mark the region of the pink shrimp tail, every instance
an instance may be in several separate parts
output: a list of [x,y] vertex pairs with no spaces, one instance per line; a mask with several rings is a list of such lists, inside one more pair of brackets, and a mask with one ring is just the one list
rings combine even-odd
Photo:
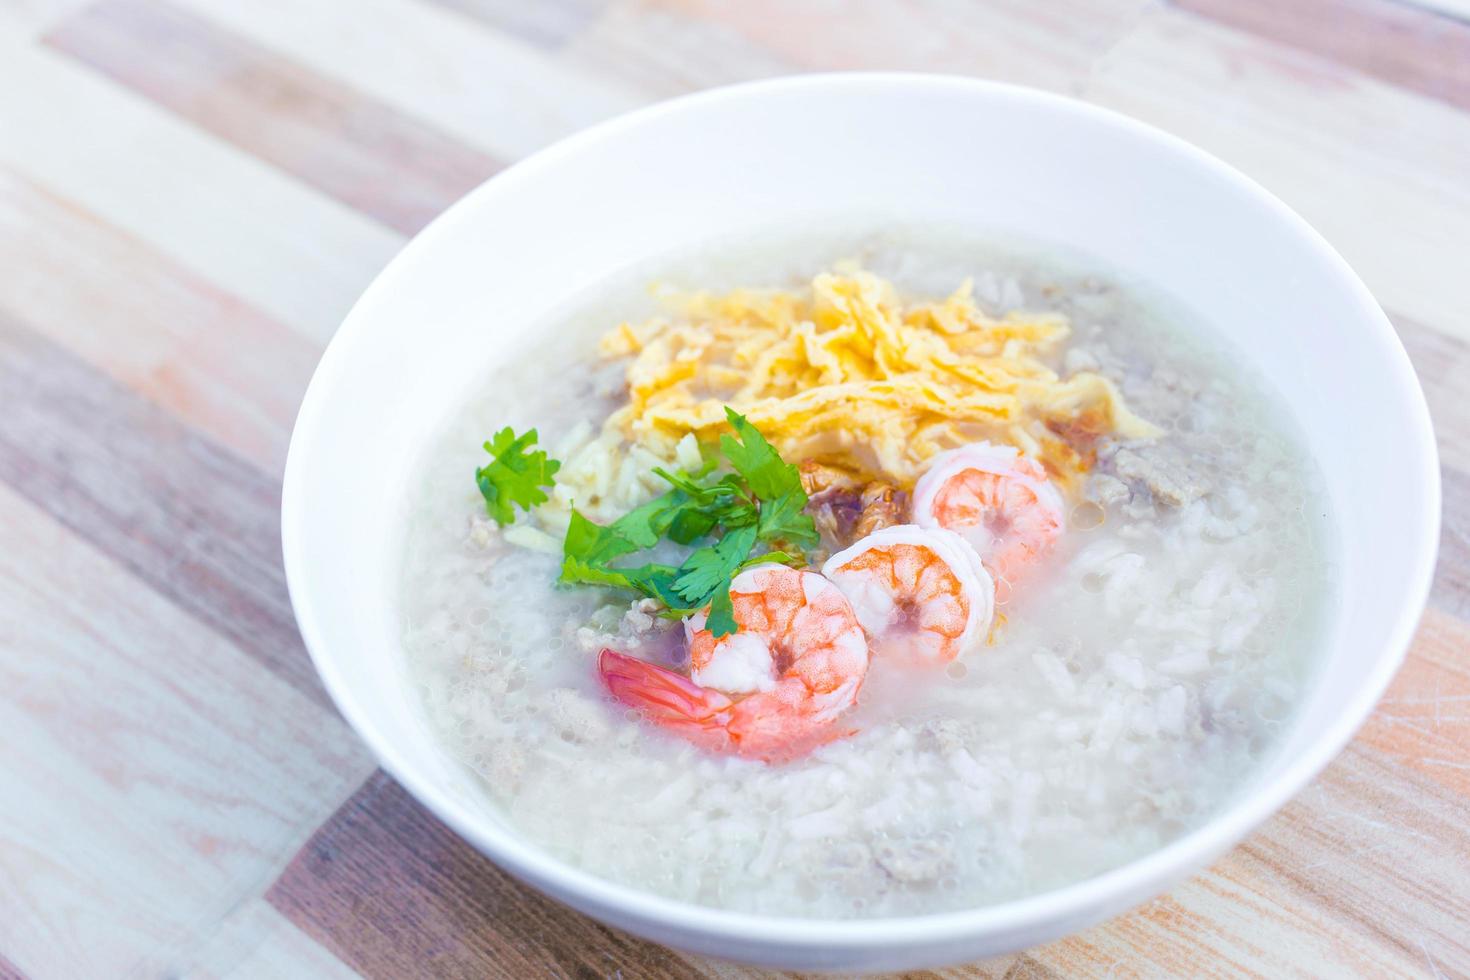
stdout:
[[724,727],[733,703],[730,698],[715,690],[703,688],[684,676],[660,666],[604,648],[600,653],[598,663],[599,674],[609,691],[619,702],[643,712],[649,720],[663,727],[675,730],[708,747],[718,750],[729,750],[729,736]]
[[609,692],[621,703],[643,712],[649,721],[677,733],[711,751],[736,754],[775,763],[791,761],[831,741],[855,734],[856,729],[838,727],[805,717],[778,713],[770,718],[757,711],[742,719],[732,698],[712,689],[704,688],[677,672],[604,648],[598,658],[598,671]]

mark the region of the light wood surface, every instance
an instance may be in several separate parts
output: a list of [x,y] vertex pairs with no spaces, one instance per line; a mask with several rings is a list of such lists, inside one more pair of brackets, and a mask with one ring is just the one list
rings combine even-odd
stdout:
[[778,2],[771,0],[0,0],[0,977],[764,976],[669,951],[602,927],[519,886],[449,833],[381,772],[325,699],[295,630],[280,567],[277,512],[282,464],[294,412],[318,353],[355,297],[406,238],[469,187],[552,140],[619,111],[701,87],[788,72],[848,68],[938,69],[1032,84],[1123,110],[1187,138],[1251,174],[1316,225],[1362,274],[1392,317],[1427,389],[1444,459],[1445,527],[1433,598],[1405,668],[1352,746],[1298,798],[1217,865],[1135,912],[1047,947],[942,973],[952,977],[1470,976],[1470,367],[1470,25],[1459,0],[1422,8],[1390,0],[1065,0]]

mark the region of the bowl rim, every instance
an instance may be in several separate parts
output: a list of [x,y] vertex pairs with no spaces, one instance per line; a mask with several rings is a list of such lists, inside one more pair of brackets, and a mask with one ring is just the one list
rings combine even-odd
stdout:
[[[1360,727],[1403,662],[1427,602],[1438,550],[1441,492],[1437,447],[1425,398],[1401,341],[1369,290],[1340,255],[1310,224],[1255,181],[1185,140],[1119,112],[1045,90],[962,76],[916,72],[860,71],[785,76],[700,91],[623,113],[562,139],[501,171],[462,197],[413,237],[372,281],[328,343],[304,395],[289,445],[282,487],[282,546],[289,595],[304,642],[332,701],[387,772],[442,821],[501,867],[541,890],[578,898],[586,908],[617,912],[639,923],[671,928],[684,935],[812,950],[836,947],[858,951],[918,944],[939,944],[1023,929],[1087,914],[1124,895],[1134,901],[1215,858],[1278,810],[1336,757]],[[566,863],[510,832],[478,819],[473,810],[417,774],[347,689],[341,663],[328,656],[306,567],[303,459],[318,439],[323,409],[352,352],[367,341],[359,325],[378,298],[395,287],[407,264],[405,257],[432,249],[457,224],[472,219],[478,201],[491,190],[502,193],[563,157],[595,150],[598,144],[651,121],[732,101],[838,91],[891,93],[901,88],[917,96],[959,93],[1025,104],[1120,129],[1166,153],[1184,157],[1260,200],[1290,230],[1319,252],[1364,313],[1397,397],[1407,397],[1417,424],[1405,435],[1420,462],[1419,473],[1409,475],[1416,506],[1405,518],[1405,533],[1419,558],[1384,650],[1336,720],[1276,775],[1235,798],[1204,823],[1162,847],[1095,876],[1056,889],[990,905],[911,916],[845,919],[800,918],[732,911],[677,900],[613,882]]]

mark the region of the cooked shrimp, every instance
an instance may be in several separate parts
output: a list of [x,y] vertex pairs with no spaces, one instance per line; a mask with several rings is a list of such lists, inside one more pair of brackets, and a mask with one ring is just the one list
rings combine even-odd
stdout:
[[829,559],[821,570],[848,598],[876,653],[894,653],[919,663],[947,663],[972,649],[986,638],[994,611],[994,584],[972,548],[958,534],[938,528],[899,525],[877,530]]
[[919,526],[948,528],[962,535],[1003,584],[1014,580],[1050,549],[1063,529],[1063,500],[1039,464],[1010,447],[983,442],[936,455],[914,489],[913,519]]
[[750,568],[733,579],[731,593],[738,632],[717,639],[706,627],[703,612],[685,621],[690,657],[690,677],[607,649],[601,652],[598,669],[609,690],[620,702],[642,710],[649,720],[708,749],[771,761],[785,761],[849,733],[833,722],[855,702],[868,667],[868,647],[854,611],[840,590],[816,573],[770,564]]

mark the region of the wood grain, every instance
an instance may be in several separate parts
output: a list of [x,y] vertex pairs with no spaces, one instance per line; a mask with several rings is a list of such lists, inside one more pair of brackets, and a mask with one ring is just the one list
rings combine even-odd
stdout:
[[1392,0],[1055,0],[897,0],[547,0],[251,0],[0,0],[0,617],[0,979],[113,976],[769,976],[761,971],[684,956],[614,933],[531,892],[469,849],[383,776],[319,694],[282,589],[276,512],[285,442],[312,363],[354,298],[410,232],[485,173],[616,112],[710,85],[807,69],[938,69],[1040,86],[1122,110],[1197,143],[1251,175],[1309,219],[1354,264],[1392,316],[1425,388],[1444,463],[1444,532],[1430,606],[1403,669],[1354,743],[1308,790],[1215,866],[1130,914],[1027,954],[915,977],[1470,976],[1470,409],[1464,391],[1470,360],[1470,24]]
[[[1470,160],[1470,116],[1292,47],[1262,41],[1175,8],[1154,8],[1091,75],[1087,97],[1136,116],[1186,138],[1242,170],[1295,208],[1345,256],[1387,309],[1443,332],[1470,339],[1470,276],[1464,276],[1462,227],[1470,227],[1470,185],[1461,178]],[[1384,217],[1392,214],[1393,235],[1384,235]]]
[[353,980],[361,975],[295,927],[263,899],[256,899],[231,912],[219,928],[200,946],[192,951],[183,969],[187,976],[215,980]]
[[1463,757],[1470,742],[1470,657],[1470,622],[1432,607],[1426,614],[1409,658],[1359,735],[1360,743],[1369,745],[1463,797],[1470,797],[1470,768]]
[[1406,777],[1394,760],[1357,744],[1342,755],[1313,785],[1221,862],[1136,912],[1029,954],[1066,977],[1183,976],[1429,976],[1426,950],[1446,976],[1470,972],[1470,949],[1462,926],[1470,912],[1463,889],[1454,884],[1470,872],[1470,811],[1463,799],[1423,777]]
[[91,0],[8,0],[0,5],[0,31],[28,39],[38,36],[56,23],[71,15]]
[[717,18],[685,15],[681,7],[669,4],[620,4],[608,10],[598,21],[564,47],[563,56],[604,76],[618,80],[649,96],[670,97],[703,88],[790,73],[802,66]]
[[589,26],[609,5],[607,0],[565,0],[559,3],[525,3],[518,0],[433,0],[443,6],[479,20],[493,28],[527,40],[539,46],[553,50],[587,30]]
[[684,978],[697,972],[682,957],[603,926],[564,909],[509,877],[442,825],[387,776],[379,772],[310,840],[268,893],[268,900],[296,925],[365,976],[386,978],[418,975],[453,977],[612,976],[620,973],[651,978]]
[[[460,13],[415,0],[355,0],[351,18],[336,0],[255,0],[245,5],[233,0],[181,0],[184,5],[233,32],[287,56],[314,71],[415,116],[500,159],[514,160],[578,129],[645,103],[649,97],[612,76],[593,73],[520,39],[480,29]],[[320,43],[323,30],[331,31],[333,44]]]
[[290,684],[326,705],[327,701],[297,633],[281,567],[278,520],[280,484],[9,317],[0,317],[0,479],[123,565],[169,599],[233,641]]
[[[0,163],[79,206],[320,344],[325,342],[370,279],[402,245],[402,235],[324,195],[129,92],[53,49],[0,36],[0,91],[27,93],[25,98],[0,98],[0,134],[24,134],[24,138],[0,138]],[[314,229],[309,237],[297,233],[302,226]],[[104,161],[107,179],[98,178]]]
[[0,292],[0,307],[193,427],[273,475],[279,476],[297,406],[320,351],[313,343],[153,249],[31,181],[0,166],[0,263],[13,287]]
[[1431,598],[1435,605],[1463,619],[1470,619],[1470,476],[1448,467],[1442,467],[1442,483],[1445,505],[1442,517],[1442,528],[1438,567]]
[[[1241,32],[1186,10],[1144,2],[1039,4],[1021,2],[958,4],[927,0],[905,5],[866,0],[844,5],[841,19],[819,4],[682,0],[678,3],[617,5],[565,50],[569,57],[662,94],[796,69],[862,68],[949,71],[1054,90],[1115,108],[1195,142],[1250,175],[1297,209],[1347,257],[1385,306],[1440,331],[1470,339],[1470,278],[1464,271],[1463,227],[1470,227],[1470,115],[1300,48]],[[1393,214],[1394,235],[1383,234],[1384,215]]]
[[48,34],[46,42],[199,126],[290,173],[319,190],[405,234],[411,234],[499,168],[498,162],[425,124],[221,30],[209,22],[158,0],[102,0]]
[[[858,0],[843,5],[840,18],[826,4],[806,3],[790,4],[775,0],[730,3],[723,0],[684,0],[651,6],[656,10],[680,13],[694,26],[719,24],[748,39],[762,50],[777,53],[793,66],[821,71],[860,68],[937,71],[1001,79],[1060,91],[1079,90],[1097,60],[1131,30],[1150,5],[1148,0],[1101,2],[1066,0],[1043,4],[1012,0],[981,4],[961,4],[932,0],[898,4],[875,0]],[[646,5],[626,5],[623,11],[637,17]]]
[[[1470,473],[1470,399],[1465,398],[1464,379],[1470,376],[1470,343],[1402,316],[1394,315],[1393,321],[1422,385],[1435,427],[1442,463],[1462,473]],[[1470,337],[1470,329],[1465,329],[1461,336]],[[1464,316],[1470,320],[1470,309]]]
[[[1465,399],[1464,386],[1470,371],[1470,342],[1428,328],[1406,317],[1396,316],[1392,319],[1419,378],[1434,422],[1440,454],[1443,502],[1439,557],[1430,600],[1435,606],[1462,621],[1470,621],[1470,403]],[[1470,641],[1460,646],[1461,651],[1470,650]]]
[[1171,0],[1181,8],[1215,19],[1232,27],[1305,50],[1362,73],[1464,109],[1470,109],[1470,24],[1408,3],[1373,0],[1293,0],[1289,4],[1267,0]]
[[278,678],[24,497],[0,485],[0,659],[0,683],[7,709],[0,713],[0,772],[4,773],[4,804],[0,811],[0,947],[20,968],[39,977],[117,975],[131,969],[156,975],[175,967],[205,927],[262,890],[309,834],[371,769],[364,750],[340,720]]

